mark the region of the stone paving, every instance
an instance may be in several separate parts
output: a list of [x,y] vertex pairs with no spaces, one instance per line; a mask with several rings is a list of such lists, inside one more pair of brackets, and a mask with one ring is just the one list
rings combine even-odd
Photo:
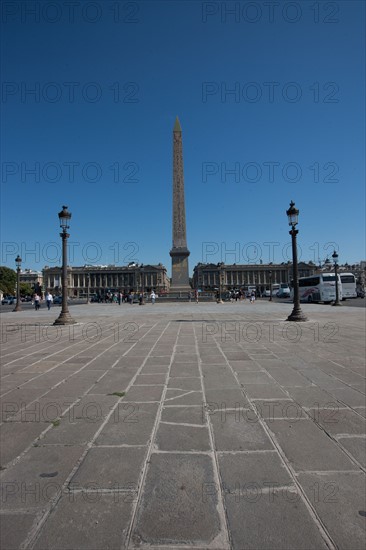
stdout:
[[284,322],[292,306],[259,300],[253,306],[247,302],[216,304],[112,305],[94,304],[69,307],[78,324],[71,327],[52,327],[60,308],[2,314],[1,421],[1,550],[21,549],[54,550],[146,548],[161,549],[180,548],[278,550],[342,549],[353,550],[365,548],[366,503],[365,498],[365,309],[306,304],[303,308],[311,320],[300,324]]

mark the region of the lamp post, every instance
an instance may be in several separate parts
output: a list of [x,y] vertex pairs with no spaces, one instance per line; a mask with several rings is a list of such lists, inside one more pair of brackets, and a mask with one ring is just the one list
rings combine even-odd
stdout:
[[269,301],[272,301],[272,272],[270,269],[269,273],[270,289],[270,294]]
[[87,299],[86,303],[89,304],[90,302],[89,290],[90,280],[90,274],[88,274],[90,273],[86,274],[87,292]]
[[335,276],[335,282],[336,298],[334,304],[333,302],[333,306],[341,306],[341,304],[339,300],[339,295],[338,276],[338,255],[336,251],[334,250],[332,257],[334,262]]
[[14,309],[13,308],[13,312],[18,312],[22,310],[21,306],[20,295],[20,274],[21,268],[20,268],[22,260],[20,256],[18,255],[15,260],[17,268],[17,284],[16,301],[16,305]]
[[297,241],[296,237],[299,231],[296,228],[298,221],[299,210],[295,208],[295,203],[291,200],[290,207],[286,212],[291,230],[289,233],[292,238],[293,273],[294,295],[294,305],[293,310],[291,314],[287,319],[288,321],[303,322],[308,320],[306,316],[303,313],[300,307],[299,290],[298,271],[297,248]]
[[217,303],[223,304],[222,295],[222,272],[223,262],[217,264],[218,269],[219,281],[219,295]]
[[141,305],[145,305],[144,292],[144,266],[145,265],[141,264],[140,269],[141,287],[141,292],[142,296]]
[[76,322],[71,316],[68,309],[67,298],[67,239],[71,236],[67,233],[67,229],[69,229],[69,224],[71,217],[71,213],[67,210],[68,206],[63,206],[62,211],[58,214],[60,225],[62,231],[60,235],[62,239],[62,305],[61,312],[58,318],[55,320],[54,325],[66,325],[75,324]]

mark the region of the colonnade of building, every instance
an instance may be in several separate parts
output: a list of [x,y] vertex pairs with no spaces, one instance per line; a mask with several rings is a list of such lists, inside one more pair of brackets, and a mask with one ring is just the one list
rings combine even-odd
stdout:
[[[70,295],[77,297],[82,297],[88,294],[98,294],[103,295],[108,292],[115,292],[119,291],[126,292],[133,291],[137,292],[143,289],[148,292],[153,289],[158,292],[166,292],[169,290],[170,282],[167,276],[166,269],[162,264],[153,266],[114,267],[102,267],[94,266],[72,267],[68,268],[68,279],[67,284]],[[55,267],[51,268],[47,267],[43,271],[43,285],[45,289],[49,289],[55,293],[61,293],[61,267]]]
[[[193,279],[193,287],[203,291],[213,290],[219,287],[221,277],[221,286],[223,290],[238,289],[250,285],[255,286],[262,290],[269,287],[270,284],[290,283],[292,276],[292,263],[282,264],[255,265],[251,264],[246,265],[204,264],[199,264],[194,268]],[[310,264],[300,263],[298,267],[299,277],[309,276],[315,272],[316,268],[315,264]]]

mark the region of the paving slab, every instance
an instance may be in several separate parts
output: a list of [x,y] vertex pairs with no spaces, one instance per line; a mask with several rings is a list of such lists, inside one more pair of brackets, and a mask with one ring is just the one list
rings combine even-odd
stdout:
[[19,513],[13,514],[0,514],[0,547],[4,550],[19,550],[23,542],[27,539],[28,533],[32,529],[33,524],[37,522],[37,516],[32,514],[23,514]]
[[243,409],[238,415],[238,411],[227,411],[225,415],[210,415],[209,419],[213,427],[215,445],[216,451],[237,451],[260,450],[273,450],[273,444],[260,423],[258,417],[253,417],[253,413],[249,412],[247,415]]
[[258,452],[226,453],[218,455],[219,467],[220,475],[224,492],[237,494],[239,499],[244,495],[246,491],[273,490],[278,487],[294,485],[294,481],[286,468],[277,451],[272,450],[270,451]]
[[198,363],[173,363],[170,370],[170,377],[200,377],[199,367],[198,369]]
[[365,406],[366,402],[366,396],[358,391],[354,389],[349,387],[343,388],[333,388],[329,391],[335,396],[335,398],[340,401],[351,407]]
[[97,417],[95,418],[71,418],[67,415],[56,421],[55,421],[48,431],[40,438],[40,444],[45,445],[85,445],[92,440],[102,424],[102,419]]
[[282,418],[289,421],[294,421],[303,418],[307,418],[305,411],[294,401],[289,399],[265,400],[255,399],[252,403],[258,415],[270,422],[274,419]]
[[206,374],[203,375],[203,383],[206,390],[211,390],[227,388],[238,388],[238,383],[235,377],[232,373],[228,372],[224,375]]
[[366,439],[364,434],[362,437],[337,437],[337,441],[339,442],[341,446],[345,448],[349,454],[357,460],[362,467],[366,469]]
[[164,386],[160,385],[146,385],[144,386],[140,385],[130,387],[125,395],[125,401],[134,402],[160,402],[164,390]]
[[123,545],[125,541],[128,527],[131,518],[132,508],[131,497],[122,493],[108,494],[97,493],[89,494],[85,492],[74,494],[64,494],[60,501],[41,532],[33,549],[38,550],[99,550],[103,549],[110,550],[115,550]]
[[250,399],[280,399],[289,397],[287,393],[279,385],[278,387],[273,380],[273,384],[266,384],[262,383],[258,384],[242,384],[246,393]]
[[210,451],[211,447],[207,426],[195,426],[179,425],[178,429],[176,424],[170,424],[162,422],[159,425],[157,433],[154,442],[154,450],[161,451],[187,451],[191,452],[198,451]]
[[229,361],[230,366],[231,366],[236,373],[243,372],[253,371],[256,372],[263,370],[262,367],[252,360],[246,360],[244,361]]
[[95,445],[120,445],[124,444],[135,445],[147,445],[150,439],[159,405],[158,403],[120,403],[115,413],[113,413],[95,441]]
[[239,386],[233,388],[207,389],[205,391],[206,406],[210,408],[210,414],[214,414],[215,411],[219,411],[228,409],[245,408],[251,408],[248,400],[241,390]]
[[[138,547],[142,544],[171,546],[175,544],[190,545],[208,545],[220,534],[220,519],[217,509],[218,498],[216,492],[204,489],[216,487],[216,482],[211,458],[207,455],[183,454],[164,454],[152,454],[147,474],[141,503],[139,507],[136,525],[133,534],[134,545]],[[162,478],[166,480],[165,484],[160,483]]]
[[201,377],[169,377],[168,388],[170,389],[193,390],[201,390]]
[[73,490],[81,488],[88,489],[92,488],[96,489],[115,490],[130,490],[133,488],[136,493],[138,485],[147,451],[147,446],[142,447],[93,447],[89,449],[83,461],[70,481],[69,486]]
[[172,406],[166,407],[164,406],[161,417],[161,422],[166,422],[180,424],[186,424],[197,425],[201,426],[206,424],[206,417],[205,408],[202,406]]
[[333,435],[346,434],[350,435],[353,434],[358,434],[362,435],[366,433],[366,420],[351,409],[341,408],[337,406],[333,406],[325,409],[320,408],[316,409],[311,409],[307,411],[311,418],[327,432]]
[[42,422],[27,423],[25,422],[6,422],[1,426],[0,435],[0,465],[3,469],[9,462],[14,460],[19,455],[30,445],[34,442],[49,425]]
[[31,511],[35,509],[43,509],[62,488],[63,484],[84,452],[84,446],[74,446],[62,447],[62,453],[60,447],[52,446],[38,446],[30,449],[19,462],[0,473],[2,510],[14,510]]
[[303,407],[309,409],[321,407],[329,407],[342,406],[340,402],[336,398],[336,397],[329,392],[325,391],[320,388],[316,386],[311,386],[306,388],[287,388],[287,392],[292,399],[298,403]]
[[266,371],[275,379],[277,383],[283,387],[308,387],[312,385],[312,382],[302,375],[303,371],[296,371],[290,368],[286,367],[266,367]]
[[295,488],[286,487],[268,492],[258,491],[254,493],[246,492],[241,495],[227,493],[225,499],[228,521],[232,542],[232,549],[237,550],[314,550],[329,549],[321,534],[318,526]]
[[137,376],[134,381],[134,386],[139,385],[165,385],[166,381],[166,375],[164,374],[145,374],[145,373]]
[[238,379],[243,385],[252,384],[270,384],[274,381],[268,372],[262,371],[257,372],[242,372],[238,373]]
[[204,401],[203,397],[203,393],[201,391],[183,390],[168,389],[165,396],[164,405],[166,406],[173,405],[171,406],[182,405],[194,405],[203,406]]
[[300,483],[323,523],[329,532],[337,547],[347,550],[362,550],[365,546],[365,497],[366,491],[365,474],[361,472],[349,473],[307,473],[299,474],[298,479]]
[[265,421],[282,449],[288,461],[297,472],[302,471],[353,470],[357,470],[357,468],[330,437],[311,420],[302,419],[294,422],[289,422],[285,420],[281,420]]
[[147,365],[149,366],[144,366],[141,371],[140,370],[141,375],[154,374],[164,374],[168,373],[169,369],[169,365]]

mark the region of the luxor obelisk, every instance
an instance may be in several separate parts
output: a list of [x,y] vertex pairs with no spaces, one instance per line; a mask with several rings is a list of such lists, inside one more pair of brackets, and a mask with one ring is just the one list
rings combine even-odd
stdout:
[[171,292],[185,292],[190,291],[188,264],[188,257],[190,253],[187,247],[184,187],[183,164],[182,132],[178,117],[177,116],[173,130],[173,244],[170,253],[172,260],[172,281],[170,289]]

